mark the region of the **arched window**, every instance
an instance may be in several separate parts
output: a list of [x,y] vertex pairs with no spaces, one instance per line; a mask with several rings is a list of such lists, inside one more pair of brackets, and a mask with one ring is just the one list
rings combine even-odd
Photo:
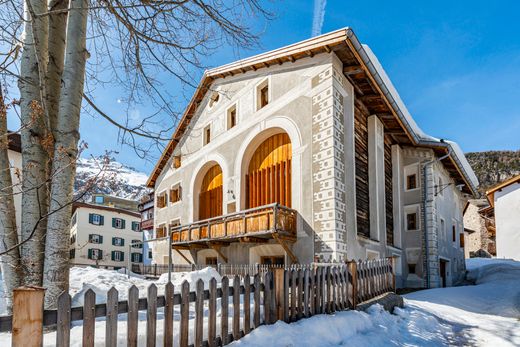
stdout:
[[211,167],[206,173],[203,179],[199,195],[199,220],[206,219],[222,215],[223,195],[223,177],[221,168],[218,164]]
[[280,133],[270,137],[260,144],[254,153],[251,158],[246,176],[246,207],[251,208],[265,205],[277,202],[284,206],[291,207],[291,170],[292,148],[289,136],[285,133]]

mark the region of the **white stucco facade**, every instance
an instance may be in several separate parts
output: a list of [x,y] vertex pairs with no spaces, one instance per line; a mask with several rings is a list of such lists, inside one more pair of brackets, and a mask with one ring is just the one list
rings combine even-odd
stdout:
[[494,203],[496,234],[496,246],[497,258],[502,258],[520,260],[520,183],[513,183],[494,193]]

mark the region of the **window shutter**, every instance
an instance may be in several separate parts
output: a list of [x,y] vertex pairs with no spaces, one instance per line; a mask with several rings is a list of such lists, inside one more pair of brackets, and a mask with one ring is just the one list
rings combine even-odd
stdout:
[[140,253],[138,259],[139,257],[139,262],[142,262],[143,260],[143,255],[141,254]]
[[117,218],[112,218],[112,227],[114,227],[115,229],[116,225],[116,221],[115,223],[116,219]]
[[125,242],[125,241],[122,237],[121,239],[121,246],[124,246]]
[[101,235],[99,235],[99,243],[102,244],[103,242],[103,236]]
[[120,220],[122,221],[121,225],[121,229],[125,229],[126,225],[126,221],[124,219]]
[[116,238],[114,237],[112,237],[112,245],[115,246]]
[[89,223],[92,224],[93,224],[93,214],[91,213],[89,213]]
[[120,261],[124,261],[124,252],[120,252]]
[[92,249],[88,249],[88,259],[92,259]]
[[92,238],[93,234],[89,234],[88,237],[88,241],[91,242],[92,240]]
[[98,258],[99,260],[103,259],[103,251],[102,250],[98,250],[98,254],[99,254]]
[[112,251],[111,254],[111,260],[114,261],[115,259],[115,251]]
[[100,215],[100,221],[99,225],[104,225],[104,216]]

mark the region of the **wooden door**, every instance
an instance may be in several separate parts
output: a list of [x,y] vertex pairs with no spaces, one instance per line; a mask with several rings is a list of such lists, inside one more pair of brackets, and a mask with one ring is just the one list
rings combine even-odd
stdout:
[[222,171],[219,165],[215,165],[208,170],[203,179],[199,196],[199,220],[215,217],[222,215],[223,195],[223,182]]
[[251,159],[246,176],[246,208],[252,208],[277,202],[284,206],[291,207],[291,171],[292,149],[291,143],[289,137],[286,133],[280,133],[270,137],[258,146]]

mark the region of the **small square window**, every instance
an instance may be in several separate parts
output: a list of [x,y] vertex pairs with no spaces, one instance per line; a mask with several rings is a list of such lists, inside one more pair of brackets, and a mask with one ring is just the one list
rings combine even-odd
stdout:
[[411,274],[415,274],[416,272],[416,264],[408,264],[408,273]]
[[93,214],[92,217],[92,224],[99,225],[101,224],[101,215],[95,214]]
[[95,203],[98,204],[103,204],[104,202],[104,197],[102,196],[95,196]]
[[409,190],[416,189],[417,187],[417,178],[416,174],[412,174],[407,176],[406,185],[406,189]]
[[236,105],[233,105],[227,112],[227,128],[228,130],[234,127],[237,123],[237,112]]
[[410,213],[408,214],[407,215],[407,230],[417,230],[417,213]]
[[219,100],[219,93],[215,91],[215,92],[212,93],[210,97],[209,106],[211,108],[217,104]]
[[170,201],[172,204],[177,202],[181,201],[182,195],[182,189],[179,183],[170,190]]
[[210,125],[207,125],[204,129],[204,140],[203,144],[206,145],[210,143],[211,139],[211,129]]

